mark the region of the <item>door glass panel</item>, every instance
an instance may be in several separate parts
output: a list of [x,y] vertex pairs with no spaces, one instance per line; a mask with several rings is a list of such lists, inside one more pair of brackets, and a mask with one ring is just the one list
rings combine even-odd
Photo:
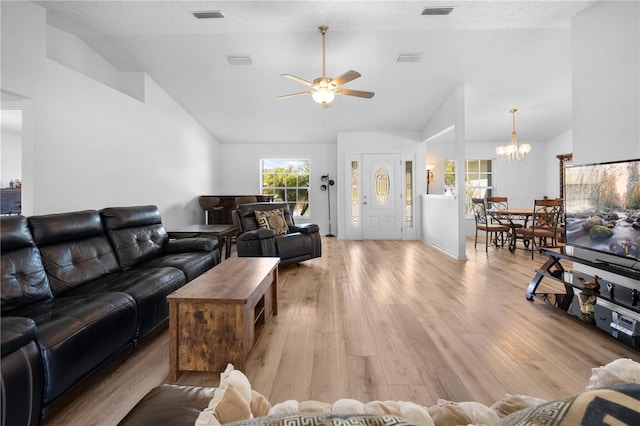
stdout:
[[413,190],[413,166],[412,161],[405,161],[405,166],[405,221],[404,219],[405,228],[413,228],[414,219],[413,216],[413,200],[412,196]]
[[359,165],[358,161],[352,161],[351,164],[351,223],[352,229],[360,229],[359,197]]
[[390,180],[388,172],[385,167],[381,166],[376,172],[375,177],[375,188],[376,198],[379,205],[385,205],[389,195],[390,184]]

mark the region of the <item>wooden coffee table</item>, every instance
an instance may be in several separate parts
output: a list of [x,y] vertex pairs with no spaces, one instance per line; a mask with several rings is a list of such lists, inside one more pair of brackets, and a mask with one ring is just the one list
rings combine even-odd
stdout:
[[223,372],[229,362],[237,369],[244,370],[246,359],[255,342],[272,315],[277,315],[278,271],[279,258],[269,257],[234,257],[216,266],[186,285],[167,296],[169,307],[169,362],[169,379],[175,382],[182,371]]
[[222,246],[225,245],[225,258],[229,258],[231,253],[232,238],[236,233],[238,229],[237,226],[224,224],[220,225],[208,225],[197,224],[193,225],[189,225],[176,230],[168,231],[169,238],[185,238],[205,236],[218,238],[220,242],[219,249],[221,258],[222,260]]

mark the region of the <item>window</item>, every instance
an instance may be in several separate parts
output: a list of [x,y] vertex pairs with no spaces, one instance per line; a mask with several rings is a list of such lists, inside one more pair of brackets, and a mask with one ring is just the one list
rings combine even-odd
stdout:
[[407,160],[405,163],[405,192],[404,196],[405,200],[405,211],[404,224],[405,228],[409,229],[413,228],[414,224],[413,209],[413,161]]
[[[491,196],[493,180],[492,160],[465,160],[465,215],[473,215],[471,198],[483,198]],[[455,188],[455,160],[445,160],[445,189]]]
[[285,202],[289,204],[289,208],[294,216],[305,217],[310,217],[309,196],[309,170],[310,160],[270,160],[261,160],[261,186],[263,195],[274,195],[274,201],[279,202]]

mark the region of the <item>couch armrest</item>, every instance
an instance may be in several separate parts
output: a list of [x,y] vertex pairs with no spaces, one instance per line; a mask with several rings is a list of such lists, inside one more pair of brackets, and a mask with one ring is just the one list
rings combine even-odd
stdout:
[[263,228],[247,231],[237,236],[236,240],[239,241],[264,240],[265,239],[273,238],[275,235],[274,231],[269,229]]
[[309,223],[310,224],[301,224],[297,225],[289,226],[289,232],[299,232],[305,234],[309,234],[319,232],[319,227],[317,224],[313,224]]
[[30,318],[18,317],[2,317],[0,322],[1,332],[1,351],[2,357],[26,345],[31,341],[36,339],[36,326],[34,321]]
[[169,240],[165,247],[165,252],[173,254],[177,253],[198,252],[205,251],[210,252],[218,249],[219,240],[215,238],[196,237],[192,238],[186,238],[173,240]]

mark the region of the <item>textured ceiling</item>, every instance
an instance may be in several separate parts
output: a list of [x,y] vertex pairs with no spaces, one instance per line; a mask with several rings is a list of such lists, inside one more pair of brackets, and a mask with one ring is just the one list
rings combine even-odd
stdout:
[[[516,124],[520,141],[546,140],[571,127],[571,18],[594,3],[590,1],[486,1],[437,2],[425,1],[68,1],[36,1],[48,10],[47,23],[75,34],[121,71],[146,71],[221,143],[278,142],[332,142],[340,131],[420,131],[448,94],[458,85],[466,86],[467,139],[471,141],[507,141],[511,131],[510,108],[519,108]],[[375,91],[374,99],[337,97],[330,108],[323,109],[307,95],[280,101],[276,96],[303,91],[306,87],[279,76],[286,72],[311,81],[322,74],[320,25],[327,25],[327,76],[335,77],[352,68],[363,74],[344,88]],[[455,6],[450,16],[421,16],[424,7]],[[225,19],[196,20],[191,11],[221,10]],[[227,56],[251,56],[252,66],[230,66]],[[403,53],[421,53],[419,63],[397,63],[397,56]]]

